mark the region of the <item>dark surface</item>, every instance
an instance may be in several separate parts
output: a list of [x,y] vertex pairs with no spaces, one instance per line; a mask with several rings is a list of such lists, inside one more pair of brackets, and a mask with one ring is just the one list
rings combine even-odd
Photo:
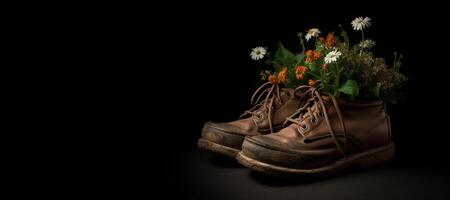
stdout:
[[171,162],[170,186],[176,189],[170,194],[174,197],[193,199],[298,199],[306,200],[313,199],[450,199],[450,170],[446,164],[432,165],[418,161],[402,162],[394,161],[381,166],[368,169],[356,169],[328,179],[304,181],[298,180],[280,179],[253,172],[241,166],[234,160],[198,150],[177,154]]

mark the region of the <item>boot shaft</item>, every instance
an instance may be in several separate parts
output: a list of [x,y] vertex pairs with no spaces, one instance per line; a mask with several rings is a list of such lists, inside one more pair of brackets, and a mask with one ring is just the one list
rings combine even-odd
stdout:
[[[345,134],[347,138],[358,142],[362,149],[368,149],[384,145],[390,142],[391,138],[390,124],[388,115],[386,114],[384,101],[363,102],[359,102],[339,100],[338,103],[338,108],[327,104],[327,112],[332,129],[336,135],[344,136],[344,124],[345,128]],[[330,130],[323,114],[323,109],[315,109],[314,115],[318,116],[318,121],[314,124],[314,120],[306,119],[305,121],[311,129],[303,132],[306,138],[315,138],[330,134]],[[340,120],[337,113],[337,109],[339,109],[343,120],[343,125]]]

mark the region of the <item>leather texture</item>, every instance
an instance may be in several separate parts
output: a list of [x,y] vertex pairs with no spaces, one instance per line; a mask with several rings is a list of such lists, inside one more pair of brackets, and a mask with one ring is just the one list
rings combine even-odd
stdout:
[[[266,135],[247,137],[243,143],[242,150],[243,154],[254,159],[266,163],[286,167],[308,169],[324,166],[332,163],[347,156],[389,144],[391,142],[389,118],[385,111],[385,106],[382,101],[364,102],[337,101],[337,109],[330,99],[324,97],[326,110],[319,103],[311,104],[302,115],[300,119],[296,119],[296,123],[292,123],[278,132]],[[326,117],[328,117],[331,127],[327,124]],[[329,133],[331,129],[334,134]],[[326,111],[327,116],[322,112]]]
[[[224,123],[217,123],[209,122],[205,123],[202,132],[202,138],[215,143],[229,147],[241,149],[242,143],[245,137],[271,133],[271,128],[270,123],[272,126],[274,131],[281,129],[282,125],[287,117],[293,114],[298,109],[300,102],[301,94],[294,95],[294,90],[289,88],[280,88],[279,98],[273,98],[273,104],[264,103],[264,104],[256,105],[260,107],[242,119]],[[267,108],[272,104],[272,109]]]

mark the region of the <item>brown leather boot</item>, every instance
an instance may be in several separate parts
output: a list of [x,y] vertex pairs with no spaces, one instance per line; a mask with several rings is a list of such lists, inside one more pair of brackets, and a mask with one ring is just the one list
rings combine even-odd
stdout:
[[292,116],[287,119],[290,125],[276,133],[245,138],[243,143],[242,150],[237,156],[238,162],[254,170],[271,174],[282,176],[292,177],[296,175],[302,177],[320,177],[334,174],[342,170],[353,166],[366,167],[386,162],[392,159],[394,155],[394,145],[391,139],[390,123],[389,118],[385,111],[385,106],[382,101],[362,102],[336,101],[331,94],[321,94],[315,89],[310,89],[308,95],[312,97]]
[[215,123],[209,122],[205,123],[202,132],[202,138],[198,140],[198,148],[205,149],[214,152],[233,157],[233,159],[241,149],[242,143],[245,137],[271,133],[279,130],[286,118],[290,116],[298,109],[301,97],[301,94],[294,94],[294,89],[286,88],[282,88],[278,85],[269,83],[265,83],[253,94],[251,102],[254,103],[254,107],[243,114],[239,120],[225,123]]

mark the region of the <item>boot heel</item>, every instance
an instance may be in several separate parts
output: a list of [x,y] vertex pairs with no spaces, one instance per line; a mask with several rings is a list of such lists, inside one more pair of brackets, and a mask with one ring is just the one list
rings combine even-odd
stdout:
[[372,152],[368,152],[366,155],[361,158],[359,162],[359,166],[362,168],[366,168],[378,165],[389,161],[393,159],[394,157],[395,152],[395,148],[393,143],[392,143],[388,145],[377,149]]

